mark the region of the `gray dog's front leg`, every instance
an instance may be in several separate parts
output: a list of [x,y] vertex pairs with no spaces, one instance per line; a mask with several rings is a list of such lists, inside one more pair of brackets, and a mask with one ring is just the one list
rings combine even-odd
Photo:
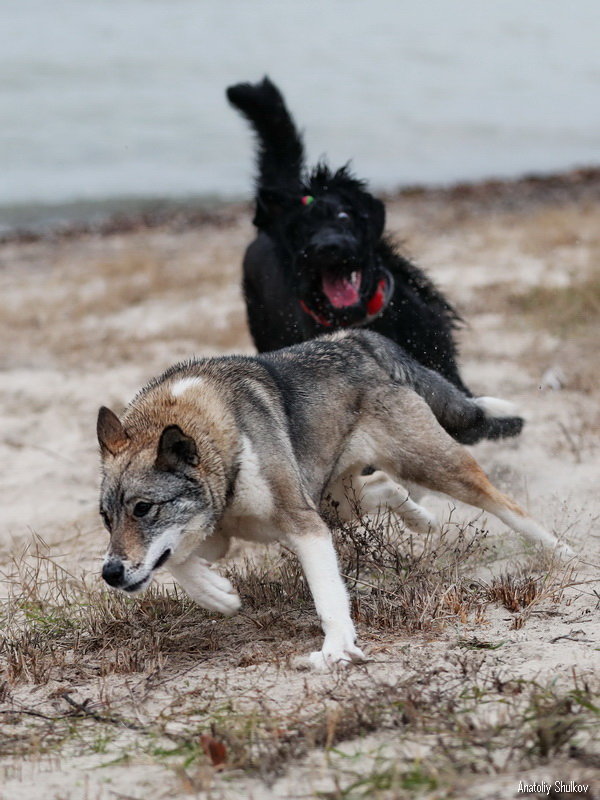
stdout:
[[167,563],[167,568],[173,577],[193,600],[207,610],[216,611],[228,616],[238,611],[241,605],[240,598],[229,580],[220,574],[212,567],[211,563],[224,555],[230,542],[219,534],[214,534],[206,539],[197,546],[193,552],[181,559],[177,559],[177,553]]
[[230,581],[213,569],[208,561],[196,555],[190,555],[184,563],[168,565],[169,570],[174,579],[179,583],[191,599],[207,610],[216,611],[228,616],[237,612],[241,605],[241,601]]
[[314,600],[317,613],[320,619],[325,635],[322,649],[310,654],[308,661],[312,668],[322,671],[341,665],[365,661],[365,656],[355,643],[356,633],[350,614],[350,607],[347,592],[341,577],[329,529],[316,513],[311,515],[312,531],[287,534],[287,540],[298,556]]

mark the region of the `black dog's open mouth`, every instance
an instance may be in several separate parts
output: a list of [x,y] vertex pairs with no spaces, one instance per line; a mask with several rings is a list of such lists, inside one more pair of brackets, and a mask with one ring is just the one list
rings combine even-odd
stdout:
[[394,281],[392,275],[385,269],[381,270],[379,278],[370,291],[364,284],[362,270],[357,269],[348,274],[341,275],[332,271],[323,271],[318,281],[313,284],[312,292],[306,294],[304,299],[299,300],[300,307],[320,325],[324,327],[342,327],[366,324],[380,315],[390,302],[394,289]]
[[348,276],[335,276],[331,274],[324,273],[322,276],[322,289],[323,293],[331,305],[336,309],[348,308],[357,304],[361,301],[360,292],[362,281],[362,272],[359,270],[355,270]]

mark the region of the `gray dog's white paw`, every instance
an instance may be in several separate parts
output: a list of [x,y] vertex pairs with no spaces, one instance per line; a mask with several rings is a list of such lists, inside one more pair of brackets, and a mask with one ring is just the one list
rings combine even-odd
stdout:
[[235,614],[241,608],[241,599],[229,580],[212,569],[207,569],[195,575],[194,582],[189,580],[181,584],[191,599],[207,610],[217,612],[227,616]]
[[225,577],[210,569],[204,587],[204,597],[202,603],[205,608],[230,616],[237,612],[241,606],[241,599],[230,581]]
[[417,533],[425,535],[439,532],[441,528],[438,518],[432,513],[427,510],[420,505],[418,513],[405,514],[403,518],[407,526],[412,530]]
[[206,579],[207,586],[209,585],[217,591],[227,593],[235,593],[235,590],[230,580],[220,574],[213,568],[210,570]]
[[210,595],[208,593],[193,598],[197,603],[207,610],[217,612],[226,616],[230,616],[236,613],[241,608],[241,599],[238,594],[234,592],[230,593],[224,593],[211,592]]
[[558,557],[565,559],[569,559],[573,558],[577,555],[575,551],[568,545],[566,543],[560,542],[556,546],[554,551]]
[[230,616],[236,613],[240,608],[242,603],[240,596],[235,592],[230,593],[221,593],[219,596],[213,595],[203,603],[204,607],[210,610],[218,612],[226,616]]
[[292,666],[297,669],[306,670],[311,670],[317,672],[329,672],[341,668],[346,668],[354,664],[364,663],[367,659],[361,649],[354,645],[350,645],[341,650],[329,651],[322,650],[313,652],[309,655],[296,657],[292,662]]

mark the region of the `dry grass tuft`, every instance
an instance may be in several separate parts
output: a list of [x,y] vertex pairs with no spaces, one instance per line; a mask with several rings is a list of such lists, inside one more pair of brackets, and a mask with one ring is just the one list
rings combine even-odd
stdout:
[[575,572],[572,566],[568,567],[559,573],[558,564],[550,562],[546,571],[537,575],[531,575],[522,571],[516,574],[503,574],[494,578],[486,590],[490,601],[500,603],[508,610],[516,614],[512,623],[513,629],[522,629],[534,609],[544,602],[559,603],[562,599],[566,588],[575,584]]
[[[49,557],[41,547],[15,562],[6,579],[10,591],[1,609],[5,631],[0,644],[4,664],[2,692],[8,707],[17,684],[58,682],[50,696],[60,712],[46,713],[17,703],[0,718],[15,734],[0,748],[5,755],[50,754],[67,746],[74,736],[83,752],[103,752],[124,730],[135,736],[136,751],[171,768],[181,785],[197,791],[213,782],[215,771],[255,773],[267,782],[315,748],[335,755],[342,744],[375,733],[394,731],[394,741],[408,742],[420,737],[432,749],[426,764],[397,757],[377,760],[368,774],[355,775],[340,767],[340,797],[370,797],[377,787],[386,786],[398,797],[409,797],[415,788],[452,787],[466,768],[476,774],[528,768],[568,753],[583,760],[592,756],[582,736],[597,726],[597,705],[587,684],[563,691],[524,681],[507,681],[488,667],[486,660],[503,643],[469,642],[468,652],[450,654],[442,666],[415,666],[383,681],[357,670],[315,687],[290,709],[257,692],[253,698],[224,695],[220,680],[178,692],[158,711],[145,703],[157,682],[177,676],[206,659],[226,659],[226,665],[278,662],[317,644],[322,637],[306,584],[295,556],[282,549],[266,549],[258,558],[248,555],[227,569],[244,598],[244,612],[235,618],[216,620],[175,591],[157,587],[138,600],[103,590],[88,579],[78,579]],[[450,622],[480,621],[487,603],[500,602],[523,615],[545,598],[559,599],[561,583],[552,571],[543,577],[505,575],[488,585],[466,577],[471,566],[485,554],[485,534],[477,529],[448,526],[443,532],[416,539],[386,515],[358,524],[340,525],[336,532],[337,547],[361,633],[438,631]],[[145,675],[129,713],[120,704],[112,711],[110,691],[102,690],[96,701],[75,699],[70,686],[94,682],[129,672]]]
[[69,681],[107,675],[159,670],[169,655],[175,653],[179,661],[205,651],[214,652],[220,647],[220,640],[205,613],[186,598],[159,588],[152,588],[139,600],[99,589],[94,581],[76,578],[38,549],[35,553],[15,562],[13,571],[5,578],[10,592],[3,609],[4,634],[0,640],[0,653],[4,660],[4,676],[9,684],[24,681],[40,684],[53,680]]
[[[39,547],[14,562],[12,571],[5,576],[9,594],[1,610],[4,624],[0,653],[4,661],[3,677],[9,686],[22,681],[34,683],[173,669],[208,658],[225,658],[238,665],[287,660],[291,655],[317,645],[321,632],[308,587],[296,556],[276,546],[230,563],[225,570],[243,598],[243,612],[232,619],[217,618],[197,606],[176,588],[154,587],[137,599],[101,588],[97,576],[76,578]],[[450,623],[481,622],[488,602],[499,602],[512,611],[520,611],[523,624],[529,609],[543,598],[558,602],[571,573],[560,578],[552,568],[542,576],[504,575],[487,585],[469,577],[474,564],[485,555],[485,532],[473,527],[448,525],[439,533],[416,538],[387,514],[360,522],[339,524],[334,532],[340,565],[351,596],[354,617],[360,626],[362,639],[383,631],[410,633],[440,631]]]
[[489,587],[488,592],[490,599],[500,603],[509,611],[518,612],[534,603],[541,595],[544,583],[543,578],[526,575],[521,577],[508,574],[504,574],[493,579]]
[[342,524],[338,527],[337,546],[342,571],[352,596],[356,618],[366,626],[384,630],[402,630],[409,632],[439,630],[449,622],[466,621],[473,612],[479,612],[484,601],[478,588],[468,576],[470,567],[486,553],[485,532],[475,527],[446,525],[441,532],[418,536],[403,528],[386,513],[363,524],[355,522]]
[[[371,630],[412,632],[438,630],[451,621],[464,621],[486,602],[482,588],[467,577],[468,569],[485,551],[485,533],[477,528],[448,525],[442,532],[416,537],[386,513],[377,517],[349,523],[334,521],[334,536],[341,571],[350,592],[354,619],[364,626],[365,633]],[[293,614],[302,607],[305,614],[313,614],[310,593],[296,557],[286,550],[280,550],[275,557],[268,555],[260,559],[252,558],[229,568],[228,577],[238,586],[247,607],[253,610],[268,607],[274,617]]]

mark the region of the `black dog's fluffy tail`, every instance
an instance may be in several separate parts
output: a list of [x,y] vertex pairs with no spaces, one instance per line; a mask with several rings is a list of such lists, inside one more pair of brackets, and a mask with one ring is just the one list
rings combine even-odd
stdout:
[[302,139],[277,87],[265,76],[261,83],[240,83],[229,87],[226,92],[229,101],[250,123],[258,138],[258,182],[261,187],[294,189],[300,186],[304,160],[304,148]]

